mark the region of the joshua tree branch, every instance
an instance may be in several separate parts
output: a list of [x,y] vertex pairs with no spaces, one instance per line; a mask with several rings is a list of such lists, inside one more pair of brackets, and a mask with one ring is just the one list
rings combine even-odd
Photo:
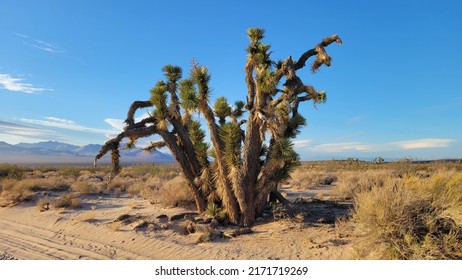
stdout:
[[112,151],[118,151],[120,142],[125,138],[132,138],[130,137],[137,138],[146,137],[157,133],[158,132],[155,126],[150,126],[146,127],[142,127],[125,130],[112,139],[107,141],[100,150],[100,152],[96,155],[94,163],[96,165],[97,160],[104,156],[107,152]]
[[151,107],[153,106],[150,101],[136,101],[134,102],[133,102],[129,109],[127,114],[127,118],[125,121],[125,123],[129,126],[133,125],[135,123],[134,119],[134,115],[137,110],[142,108]]
[[338,44],[342,44],[342,41],[337,34],[325,38],[314,48],[309,50],[302,54],[298,60],[294,65],[294,70],[298,70],[304,67],[306,62],[310,57],[318,54],[320,49],[322,49],[327,46],[334,42],[337,42]]

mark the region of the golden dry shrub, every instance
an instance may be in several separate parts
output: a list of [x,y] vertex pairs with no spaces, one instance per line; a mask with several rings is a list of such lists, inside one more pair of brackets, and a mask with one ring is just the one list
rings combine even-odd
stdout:
[[42,191],[60,191],[67,190],[70,186],[60,178],[54,177],[49,178],[29,178],[17,180],[18,179],[5,179],[1,180],[0,184],[1,188],[0,197],[0,205],[4,206],[13,205],[26,201],[33,199],[35,196],[35,192]]
[[113,190],[126,191],[136,180],[129,177],[121,176],[119,175],[114,178],[107,184],[107,188],[110,190]]
[[[433,190],[432,181],[440,181],[440,175],[436,174],[432,178],[426,179],[412,177],[406,178],[401,181],[388,181],[381,187],[374,187],[369,191],[358,192],[355,196],[355,204],[352,219],[356,230],[361,236],[360,241],[356,246],[360,257],[375,256],[374,258],[393,259],[462,259],[462,229],[449,214],[451,209],[455,205],[449,205],[440,195],[448,192],[451,184],[445,183],[438,184],[438,195],[428,190]],[[448,178],[446,182],[453,182],[459,180]]]
[[350,199],[354,198],[356,194],[363,192],[368,191],[376,187],[382,187],[385,183],[391,184],[398,179],[393,177],[389,171],[383,170],[372,170],[367,172],[359,171],[344,171],[339,173],[337,177],[338,178],[335,191],[337,196],[343,199]]
[[5,207],[15,205],[24,201],[28,201],[34,197],[34,194],[27,185],[19,183],[21,182],[13,179],[5,179],[0,182],[1,187],[0,198],[0,207]]
[[162,179],[158,177],[150,176],[152,177],[148,177],[145,181],[138,181],[129,186],[127,190],[128,193],[135,196],[140,195],[146,198],[148,198],[144,195],[148,193],[152,190],[156,190],[160,188],[160,187],[163,183]]
[[68,208],[66,207],[75,208],[79,208],[81,207],[81,203],[79,199],[74,195],[68,194],[66,194],[54,199],[51,203],[51,205],[55,208]]
[[291,173],[291,179],[289,182],[289,184],[297,189],[307,189],[314,186],[318,186],[329,185],[333,183],[337,180],[337,175],[333,172],[324,171],[308,170],[305,166],[299,167]]
[[158,202],[167,207],[175,207],[185,203],[189,203],[194,202],[193,196],[192,196],[190,191],[187,186],[183,178],[178,176],[168,181],[164,182],[160,188],[152,193],[157,199]]

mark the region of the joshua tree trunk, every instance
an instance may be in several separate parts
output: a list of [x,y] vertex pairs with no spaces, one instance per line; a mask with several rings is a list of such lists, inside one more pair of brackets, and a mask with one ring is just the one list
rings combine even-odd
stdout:
[[[250,226],[254,224],[256,216],[262,212],[271,192],[284,201],[277,193],[277,185],[290,177],[290,172],[299,162],[298,154],[294,151],[291,139],[295,138],[301,126],[305,125],[305,119],[298,112],[300,103],[311,100],[315,104],[325,102],[325,91],[316,91],[311,85],[305,85],[297,75],[297,71],[304,68],[308,58],[315,57],[311,69],[313,73],[322,65],[330,66],[331,59],[324,48],[334,42],[341,44],[340,38],[336,35],[325,38],[313,48],[306,51],[295,62],[290,56],[283,61],[274,62],[270,58],[270,46],[261,42],[264,36],[264,29],[250,28],[247,33],[250,43],[247,49],[248,57],[244,68],[247,87],[246,103],[238,100],[232,108],[224,97],[218,98],[212,108],[209,101],[210,93],[209,86],[210,76],[207,68],[194,62],[189,78],[182,79],[182,71],[180,67],[168,65],[163,68],[166,78],[165,82],[161,80],[152,88],[150,101],[135,101],[130,107],[125,121],[127,125],[119,135],[105,143],[96,157],[94,163],[108,152],[112,154],[113,170],[114,176],[119,170],[119,154],[120,142],[125,138],[129,138],[128,147],[133,146],[137,139],[157,134],[164,140],[155,142],[145,149],[151,151],[166,146],[171,152],[181,169],[182,174],[194,198],[199,211],[205,211],[207,201],[218,204],[226,210],[230,223]],[[134,121],[134,114],[140,108],[154,107],[151,116],[138,122]],[[202,116],[205,120],[209,133],[212,147],[205,141],[205,134],[197,120]],[[245,116],[247,120],[239,120]]]

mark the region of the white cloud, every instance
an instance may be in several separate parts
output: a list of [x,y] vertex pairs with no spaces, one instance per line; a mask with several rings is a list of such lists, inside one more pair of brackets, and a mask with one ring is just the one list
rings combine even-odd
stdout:
[[359,142],[342,142],[338,143],[330,143],[314,145],[309,149],[316,152],[327,153],[338,153],[350,151],[366,152],[370,152],[376,150],[377,146],[369,144],[367,144]]
[[24,79],[20,78],[15,78],[11,76],[8,74],[0,74],[0,85],[2,85],[4,89],[11,91],[24,92],[24,93],[33,94],[37,92],[46,91],[52,91],[52,89],[43,88],[32,86],[34,85],[27,83],[23,83]]
[[[127,123],[123,122],[125,121],[120,119],[107,118],[103,120],[111,126],[111,127],[115,128],[118,132],[122,132]],[[146,112],[147,113],[144,113],[138,117],[135,118],[135,122],[139,122],[144,119],[150,117],[150,114]]]
[[46,119],[57,122],[68,124],[75,124],[75,122],[70,120],[63,119],[54,117],[46,117]]
[[303,139],[299,140],[295,140],[293,141],[294,147],[298,149],[302,149],[310,147],[312,144],[312,140],[306,139]]
[[375,144],[360,142],[344,142],[328,143],[316,144],[311,140],[303,139],[294,141],[294,145],[296,149],[304,150],[316,153],[330,153],[335,154],[349,152],[386,152],[403,150],[418,149],[443,148],[448,146],[455,141],[451,139],[427,138],[422,139],[417,139],[413,140],[382,143],[373,143]]
[[425,139],[419,139],[406,141],[402,141],[391,143],[394,145],[398,146],[401,150],[418,149],[433,148],[448,147],[455,140],[447,139],[427,138]]
[[119,131],[100,129],[83,126],[78,124],[73,121],[54,117],[46,117],[45,120],[27,119],[23,118],[19,119],[21,122],[38,125],[66,129],[76,131],[94,133],[107,134],[105,135],[117,133]]
[[36,128],[36,127],[27,126],[9,122],[0,121],[0,139],[8,142],[14,144],[21,142],[32,142],[44,140],[55,140],[60,141],[67,140],[67,138],[56,134],[56,133],[50,130]]
[[123,131],[125,124],[123,120],[117,119],[108,118],[103,120],[110,125],[110,126],[114,128],[118,131],[120,132]]
[[348,125],[352,125],[362,122],[365,118],[365,116],[357,116],[353,117],[348,120],[347,120],[346,124]]
[[26,45],[36,48],[43,51],[55,54],[65,53],[66,51],[55,43],[48,42],[41,40],[33,39],[26,35],[17,33],[16,35],[24,39],[23,40],[22,42]]

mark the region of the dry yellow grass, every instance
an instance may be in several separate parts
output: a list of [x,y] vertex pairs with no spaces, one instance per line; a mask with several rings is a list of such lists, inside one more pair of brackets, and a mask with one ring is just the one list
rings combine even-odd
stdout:
[[360,257],[373,253],[377,258],[396,259],[462,259],[462,227],[456,222],[460,220],[460,209],[462,185],[462,175],[451,172],[439,172],[428,178],[423,178],[413,175],[406,177],[401,180],[391,180],[385,181],[384,185],[372,187],[370,191],[363,191],[355,195],[355,207],[352,220],[362,237],[358,247],[358,252]]
[[98,186],[91,182],[81,181],[75,181],[70,186],[72,190],[73,191],[80,194],[92,194],[98,192]]
[[69,194],[65,194],[60,197],[57,198],[52,201],[51,204],[54,208],[64,208],[68,207],[75,208],[79,208],[81,207],[81,203],[79,199],[74,195]]
[[157,196],[161,204],[168,207],[175,207],[183,203],[187,203],[194,202],[193,198],[189,191],[183,178],[179,176],[165,182],[157,191]]

